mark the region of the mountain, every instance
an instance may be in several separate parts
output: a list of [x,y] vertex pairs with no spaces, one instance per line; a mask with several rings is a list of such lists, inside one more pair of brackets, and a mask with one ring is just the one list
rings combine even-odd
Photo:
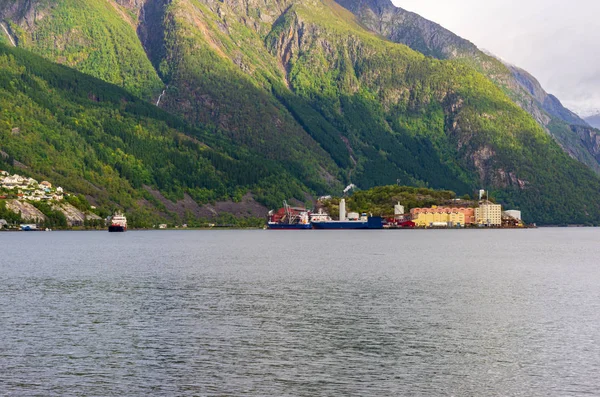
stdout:
[[600,129],[600,114],[595,115],[591,116],[585,118],[585,121],[591,126],[595,128]]
[[506,66],[512,73],[517,82],[533,97],[537,106],[545,111],[552,117],[561,120],[570,125],[578,125],[586,127],[590,127],[587,123],[573,112],[564,107],[558,98],[546,92],[536,78],[526,71],[513,65],[505,64]]
[[[441,59],[453,59],[466,62],[487,76],[509,94],[512,100],[532,115],[545,130],[550,133],[567,153],[600,174],[600,165],[595,157],[595,149],[571,132],[572,127],[586,128],[590,126],[574,113],[564,107],[558,99],[544,90],[536,78],[526,71],[513,65],[505,63],[493,55],[479,49],[472,43],[460,37],[439,25],[416,14],[395,6],[390,0],[335,0],[340,4],[355,14],[359,21],[367,28],[394,42],[404,44],[426,55]],[[587,133],[596,134],[594,130],[588,129]]]
[[[47,147],[54,134],[44,128],[53,121],[46,114],[67,122],[72,116],[79,121],[55,128],[68,130],[78,145],[68,146],[68,150],[90,146],[90,153],[117,153],[97,155],[96,174],[108,166],[132,198],[125,206],[156,198],[152,191],[175,201],[190,199],[204,205],[220,200],[235,201],[250,194],[266,206],[287,198],[308,201],[313,195],[331,193],[350,181],[362,188],[395,183],[449,189],[465,195],[480,187],[490,188],[504,204],[521,208],[530,221],[541,223],[600,223],[600,180],[588,168],[569,157],[537,122],[517,105],[501,83],[514,77],[502,63],[478,51],[481,63],[468,59],[435,59],[375,34],[345,8],[330,0],[199,0],[147,1],[77,0],[37,1],[14,0],[0,6],[0,15],[12,40],[22,48],[111,83],[97,86],[109,91],[122,90],[107,103],[96,101],[106,95],[73,83],[67,92],[55,89],[56,79],[44,73],[58,66],[41,62],[34,80],[43,79],[46,89],[19,88],[19,95],[57,95],[42,100],[43,105],[18,118],[9,113],[0,144],[3,151],[32,169],[50,173],[67,162],[63,147],[57,151]],[[108,192],[105,200],[119,200],[119,187],[78,165],[69,170],[74,190],[93,195],[86,183]],[[10,132],[17,120],[36,120],[36,128],[28,128],[32,144],[27,146]],[[86,81],[82,74],[72,74],[58,85]],[[5,103],[17,112],[18,97],[12,96]],[[120,80],[105,72],[108,65],[119,70]],[[19,61],[11,69],[29,71],[29,67]],[[6,89],[17,83],[15,77],[7,78]],[[126,127],[111,123],[123,117]],[[13,57],[24,53],[4,48]],[[145,150],[146,139],[157,146]],[[127,53],[120,45],[132,42]],[[144,120],[138,133],[136,120]],[[154,73],[139,72],[151,66]],[[90,43],[90,30],[97,38]],[[61,44],[48,49],[51,41]],[[159,200],[166,209],[171,204]],[[83,61],[98,58],[98,63]]]
[[[510,89],[516,97],[525,92],[532,96],[539,108],[553,117],[559,118],[569,124],[586,125],[585,121],[564,107],[558,99],[546,93],[535,77],[522,69],[505,63],[492,54],[482,51],[475,45],[439,25],[416,14],[395,6],[390,0],[335,0],[340,4],[355,14],[361,23],[371,30],[394,42],[404,44],[426,55],[441,59],[459,59],[467,61],[494,80]],[[533,114],[536,119],[542,116]]]
[[417,14],[395,6],[390,0],[336,0],[336,2],[356,15],[359,21],[367,28],[394,42],[402,43],[425,55],[440,59],[469,58],[477,57],[481,58],[480,64],[486,61],[490,64],[497,63],[494,59],[481,52],[475,45],[437,24],[424,18]]

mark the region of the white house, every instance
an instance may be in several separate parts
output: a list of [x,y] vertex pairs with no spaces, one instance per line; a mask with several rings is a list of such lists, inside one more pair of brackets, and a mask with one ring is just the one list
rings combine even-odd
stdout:
[[4,178],[3,183],[4,187],[9,188],[10,188],[14,187],[20,183],[17,175],[12,175],[14,176],[7,176]]

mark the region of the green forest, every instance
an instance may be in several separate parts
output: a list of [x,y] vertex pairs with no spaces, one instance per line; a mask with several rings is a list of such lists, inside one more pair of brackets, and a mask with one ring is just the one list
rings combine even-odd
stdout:
[[[394,206],[399,203],[404,207],[406,214],[413,208],[428,208],[435,205],[439,206],[446,205],[456,205],[457,196],[455,192],[447,190],[438,190],[420,187],[403,186],[395,185],[389,185],[387,186],[380,186],[365,190],[354,191],[345,198],[346,202],[347,211],[351,211],[370,214],[377,216],[389,217],[394,215]],[[337,215],[339,212],[339,205],[340,197],[334,197],[322,203],[329,214]],[[461,204],[473,204],[469,195],[463,195]]]

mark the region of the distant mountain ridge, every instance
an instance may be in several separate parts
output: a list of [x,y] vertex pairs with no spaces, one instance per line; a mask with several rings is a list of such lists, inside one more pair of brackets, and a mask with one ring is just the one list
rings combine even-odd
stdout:
[[355,14],[365,26],[392,41],[404,44],[426,55],[441,59],[447,59],[463,57],[480,56],[481,52],[474,44],[462,38],[434,22],[428,20],[417,14],[395,6],[390,0],[336,0],[336,2]]
[[517,81],[535,100],[538,105],[551,116],[555,117],[569,124],[589,127],[588,123],[573,112],[563,106],[559,99],[553,95],[547,93],[537,79],[528,72],[523,69],[513,65],[506,63],[505,64],[509,70],[510,70]]
[[595,128],[600,129],[600,114],[596,114],[598,115],[594,115],[586,117],[585,120],[588,124]]

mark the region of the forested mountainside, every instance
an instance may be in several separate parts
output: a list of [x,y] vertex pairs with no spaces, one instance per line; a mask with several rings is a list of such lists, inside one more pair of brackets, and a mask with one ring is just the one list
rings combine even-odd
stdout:
[[395,6],[390,0],[335,0],[340,4],[355,14],[360,22],[369,29],[394,42],[405,44],[414,49],[427,55],[440,59],[452,59],[464,61],[483,73],[498,85],[518,104],[535,118],[548,132],[552,134],[563,149],[573,157],[600,173],[600,164],[597,159],[597,148],[589,145],[587,140],[581,140],[578,134],[573,134],[572,130],[586,130],[586,135],[600,136],[600,131],[593,129],[582,119],[562,105],[558,98],[546,92],[536,78],[526,71],[513,65],[506,64],[492,55],[480,50],[472,43],[458,36],[439,25],[416,14]]
[[[438,60],[382,38],[365,29],[348,10],[330,0],[224,0],[122,1],[98,0],[14,1],[0,8],[5,27],[18,46],[100,78],[152,102],[144,105],[133,97],[125,101],[144,108],[143,118],[158,141],[170,146],[172,156],[186,155],[190,166],[197,161],[203,164],[207,144],[213,156],[241,168],[220,169],[210,157],[206,167],[187,174],[180,190],[166,183],[182,170],[176,165],[154,166],[166,160],[157,147],[147,155],[134,144],[129,148],[139,167],[148,170],[141,190],[127,178],[127,172],[114,167],[115,177],[132,185],[132,196],[143,194],[145,182],[174,197],[185,193],[202,202],[207,196],[191,194],[196,189],[216,190],[208,200],[234,198],[250,190],[269,206],[284,198],[307,199],[309,195],[330,193],[349,181],[363,188],[394,183],[456,190],[460,195],[487,186],[507,205],[522,208],[528,220],[541,223],[583,223],[600,221],[600,181],[589,169],[568,156],[531,116],[516,105],[500,86],[482,74],[480,65],[462,60]],[[112,25],[127,31],[126,37],[137,37],[135,53],[147,56],[134,65],[150,65],[166,89],[158,104],[167,114],[151,106],[158,101],[155,78],[139,79],[125,66],[118,70],[128,77],[116,82],[100,71],[85,70],[91,64],[73,61],[96,57],[98,51],[106,51],[124,64],[120,40],[108,41],[111,35],[121,35]],[[91,10],[102,10],[105,19],[94,18],[95,39],[112,43],[101,48],[87,44],[88,21],[82,18],[68,29],[59,28],[58,18],[76,18],[80,2]],[[79,112],[98,112],[97,95],[75,87]],[[1,146],[15,145],[4,151],[15,158],[21,155],[8,128],[14,128],[12,122],[3,128]],[[122,128],[99,122],[95,131],[109,141],[118,140]],[[30,134],[39,136],[31,148],[36,151],[49,141],[43,128],[51,120],[43,120]],[[48,55],[39,27],[55,27],[43,32],[56,42],[82,43],[86,45],[59,45]],[[171,124],[151,130],[157,119],[184,119],[196,128]],[[61,149],[46,155],[46,173],[60,163]],[[204,185],[205,173],[222,178],[223,189]],[[129,121],[128,108],[115,98],[111,106]],[[47,111],[32,111],[27,116],[36,119],[39,114],[61,114],[61,108]],[[200,141],[195,145],[173,138],[176,133]],[[87,130],[73,130],[73,139],[87,140]],[[245,166],[253,176],[247,180],[235,180]],[[78,166],[80,182],[91,179]],[[109,181],[99,180],[93,185],[103,190]],[[110,157],[98,157],[99,164],[109,163]],[[55,90],[41,90],[44,95],[57,95]],[[494,67],[506,69],[500,62],[492,61]],[[29,160],[32,171],[41,166]],[[49,105],[62,102],[53,97]],[[136,131],[132,120],[129,131]],[[52,79],[44,80],[52,88]]]
[[[86,195],[91,202],[106,209],[125,208],[135,224],[140,225],[166,219],[184,222],[186,216],[208,216],[212,212],[199,206],[227,201],[234,203],[253,201],[244,196],[252,194],[255,200],[267,207],[279,205],[282,200],[294,197],[303,200],[310,189],[279,163],[266,159],[254,152],[236,146],[215,129],[191,127],[179,119],[115,86],[48,61],[20,49],[12,49],[0,44],[0,168],[51,181],[69,191]],[[245,215],[261,216],[260,204],[247,206],[256,211]],[[185,214],[173,207],[165,197],[175,202],[180,201]]]

